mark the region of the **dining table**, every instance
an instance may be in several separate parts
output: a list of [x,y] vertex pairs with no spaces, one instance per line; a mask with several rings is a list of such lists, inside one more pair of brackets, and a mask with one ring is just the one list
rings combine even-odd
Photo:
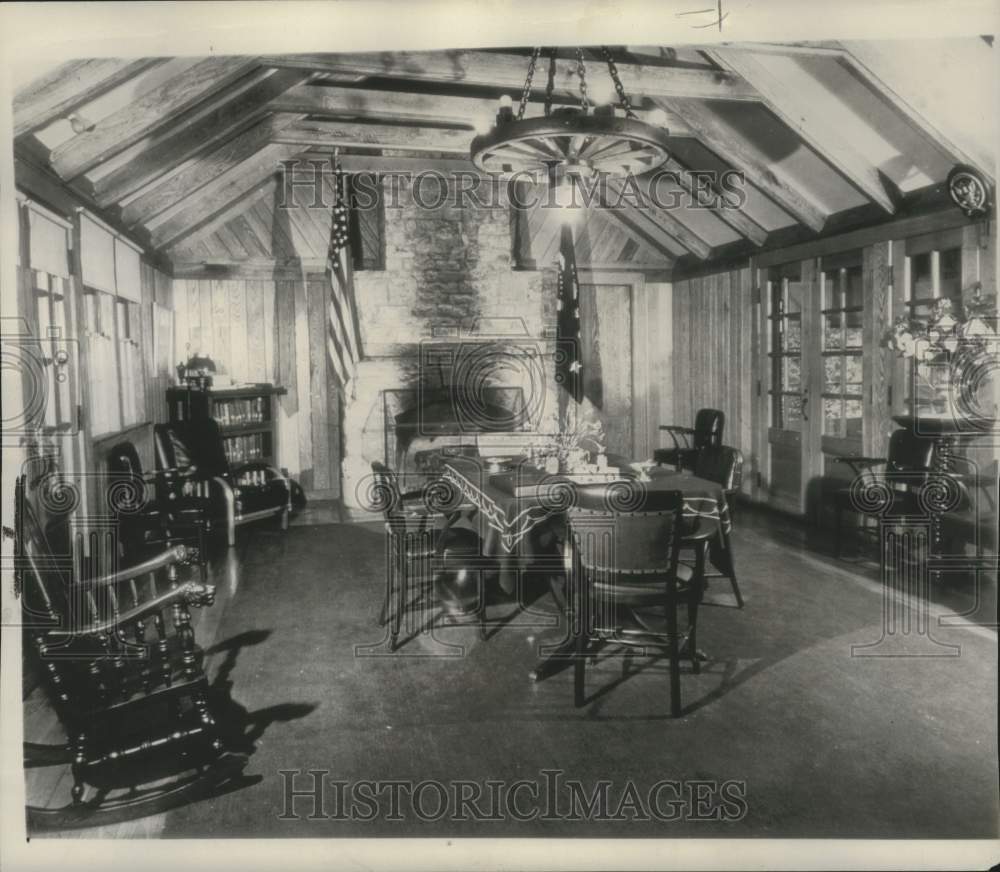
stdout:
[[[727,502],[722,485],[683,471],[657,465],[621,462],[596,471],[594,467],[582,472],[549,472],[527,457],[497,459],[463,456],[448,457],[441,466],[441,477],[459,493],[463,508],[451,515],[451,525],[472,530],[480,537],[482,555],[496,562],[500,587],[507,596],[514,593],[524,572],[554,556],[554,544],[564,542],[566,511],[573,504],[577,487],[606,487],[610,504],[614,505],[615,495],[638,483],[649,492],[680,491],[683,496],[683,519],[688,532],[704,524],[718,525],[720,532],[728,534],[731,524]],[[573,639],[567,638],[545,652],[546,656],[531,673],[537,681],[565,667]],[[561,549],[555,552],[562,567]]]

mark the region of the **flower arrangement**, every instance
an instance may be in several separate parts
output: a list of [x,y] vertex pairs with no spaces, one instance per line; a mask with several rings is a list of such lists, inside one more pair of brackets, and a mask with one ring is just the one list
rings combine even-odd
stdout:
[[586,455],[599,455],[605,452],[606,436],[601,419],[588,401],[584,400],[581,404],[569,403],[559,416],[559,432],[545,434],[541,440],[529,448],[530,457],[543,462],[548,459],[557,464],[560,471],[567,471],[583,462]]
[[987,320],[996,320],[996,294],[983,295],[978,284],[972,294],[963,304],[964,318],[957,318],[953,312],[953,301],[945,297],[935,302],[928,320],[899,316],[885,334],[885,345],[902,357],[915,358],[921,362],[934,359],[944,354],[951,355],[958,353],[979,355],[1000,353],[1000,346],[995,331],[988,325]]
[[[947,412],[951,395],[964,409],[981,404],[974,395],[985,394],[995,390],[990,378],[988,385],[983,373],[1000,370],[1000,336],[997,329],[996,294],[983,295],[978,283],[963,300],[961,314],[956,316],[952,300],[943,298],[936,301],[927,320],[905,316],[897,318],[884,337],[885,345],[901,357],[917,361],[913,373],[916,401],[927,403],[938,412]],[[996,403],[988,403],[995,415]],[[919,365],[935,363],[929,368]]]

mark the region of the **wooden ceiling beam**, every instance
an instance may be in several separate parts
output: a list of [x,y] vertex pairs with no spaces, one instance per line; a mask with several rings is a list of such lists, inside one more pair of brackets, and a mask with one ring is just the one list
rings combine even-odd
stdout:
[[470,130],[378,124],[367,124],[328,120],[308,119],[284,128],[274,138],[275,142],[312,147],[378,148],[404,149],[414,151],[453,152],[467,155],[474,134]]
[[309,75],[301,71],[261,68],[181,116],[166,128],[152,132],[95,169],[85,177],[95,200],[105,206],[126,200],[193,157],[204,153],[255,122],[267,114],[266,104],[284,92],[308,79]]
[[758,91],[765,106],[856,188],[890,215],[895,213],[895,203],[899,198],[899,192],[879,171],[823,118],[821,109],[800,98],[793,85],[782,81],[748,53],[715,48],[703,50],[705,55],[724,68],[737,72]]
[[711,255],[711,246],[699,237],[667,211],[650,207],[640,208],[634,204],[629,196],[622,196],[623,190],[622,184],[615,180],[608,180],[608,192],[615,196],[615,200],[602,206],[602,211],[609,217],[626,225],[633,233],[637,233],[651,242],[663,253],[671,257],[677,256],[670,243],[704,260]]
[[278,114],[264,118],[204,156],[189,161],[178,171],[154,186],[144,191],[142,195],[131,200],[121,209],[122,220],[128,226],[145,223],[178,202],[193,195],[201,188],[216,178],[252,156],[271,141],[283,128],[303,117],[291,114]]
[[[408,93],[367,89],[330,87],[319,84],[303,84],[291,89],[273,101],[270,108],[275,111],[303,113],[321,117],[356,118],[390,121],[394,119],[456,125],[472,129],[480,122],[492,123],[497,109],[497,102],[486,98]],[[664,108],[667,114],[666,125],[673,136],[690,136],[692,132],[680,115]],[[541,101],[533,101],[532,105],[540,110]]]
[[[276,66],[290,66],[331,73],[355,73],[423,81],[453,83],[515,89],[519,97],[527,75],[528,60],[525,56],[492,52],[459,50],[430,52],[386,52],[374,54],[316,54],[267,56],[263,62]],[[618,63],[617,70],[629,95],[638,96],[736,100],[757,100],[756,94],[739,75],[730,72],[629,63]],[[562,92],[575,94],[578,90],[577,65],[575,59],[558,59],[556,65],[555,88]],[[599,69],[602,76],[608,76],[604,61],[589,59],[588,64],[589,79],[593,81]],[[535,78],[540,89],[544,83],[548,66],[547,58]]]
[[254,57],[234,56],[205,59],[98,122],[92,130],[73,136],[53,151],[51,163],[58,175],[65,180],[73,179],[127,148],[154,129],[165,126],[185,110],[249,72],[260,64]]
[[14,136],[19,137],[40,129],[70,113],[167,59],[154,57],[136,60],[117,58],[75,60],[60,65],[45,75],[17,91],[13,100]]
[[158,249],[173,245],[214,218],[261,185],[277,173],[281,161],[293,158],[299,151],[298,147],[273,144],[265,146],[249,158],[214,179],[191,196],[180,201],[151,219],[147,226],[151,244]]
[[[709,185],[710,191],[717,199],[713,200],[709,208],[714,216],[725,223],[742,236],[748,239],[756,245],[763,245],[769,232],[739,208],[729,208],[724,201],[722,192],[717,185]],[[672,156],[662,165],[661,170],[669,173],[672,180],[696,203],[700,203],[705,197],[700,182],[692,170]],[[641,180],[643,192],[648,194],[649,179]]]
[[672,111],[684,113],[689,125],[705,147],[713,151],[730,166],[744,173],[752,183],[797,220],[815,232],[821,231],[828,216],[816,203],[803,194],[798,185],[789,180],[771,166],[766,156],[726,124],[704,104],[698,101],[669,101],[669,107]]

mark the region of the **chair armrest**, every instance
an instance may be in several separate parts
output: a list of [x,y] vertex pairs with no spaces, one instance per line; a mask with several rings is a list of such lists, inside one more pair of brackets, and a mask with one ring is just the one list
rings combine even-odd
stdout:
[[95,635],[112,631],[116,628],[143,618],[151,614],[161,612],[164,608],[180,602],[196,606],[210,605],[214,602],[215,589],[213,585],[207,585],[191,580],[178,585],[130,609],[118,612],[101,621],[96,621],[84,627],[74,628],[56,628],[48,631],[51,636],[61,638],[83,635]]
[[183,545],[175,545],[161,553],[141,563],[98,578],[75,581],[71,585],[71,589],[79,591],[110,587],[156,572],[168,566],[184,561],[188,556],[188,549]]
[[888,458],[879,458],[867,456],[845,456],[834,456],[830,459],[835,463],[844,463],[850,466],[856,476],[861,475],[865,470],[869,470],[876,466],[888,464]]
[[167,481],[180,481],[198,478],[198,468],[195,464],[188,467],[174,467],[159,469],[149,474],[155,478],[159,477]]
[[257,488],[261,485],[253,484],[238,484],[239,476],[245,473],[258,471],[264,473],[266,477],[266,484],[275,481],[280,481],[284,487],[285,493],[285,502],[287,510],[291,512],[292,491],[291,484],[287,477],[279,470],[261,461],[251,461],[236,468],[230,472],[236,488]]
[[250,472],[264,472],[269,480],[279,480],[288,485],[288,479],[282,472],[273,466],[261,461],[251,461],[240,465],[231,470],[231,477],[234,482],[237,482],[241,475]]
[[658,430],[668,432],[672,439],[676,450],[680,451],[691,450],[692,446],[690,440],[693,436],[695,432],[693,428],[675,425],[660,425]]

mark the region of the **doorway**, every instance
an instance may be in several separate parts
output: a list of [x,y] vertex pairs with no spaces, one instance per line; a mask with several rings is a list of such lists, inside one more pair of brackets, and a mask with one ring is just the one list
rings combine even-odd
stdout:
[[605,431],[607,452],[631,459],[648,457],[652,450],[649,421],[648,361],[649,353],[646,325],[636,323],[645,309],[646,290],[642,274],[612,272],[598,273],[581,271],[579,279],[581,328],[580,345],[584,397],[590,401],[597,412]]

